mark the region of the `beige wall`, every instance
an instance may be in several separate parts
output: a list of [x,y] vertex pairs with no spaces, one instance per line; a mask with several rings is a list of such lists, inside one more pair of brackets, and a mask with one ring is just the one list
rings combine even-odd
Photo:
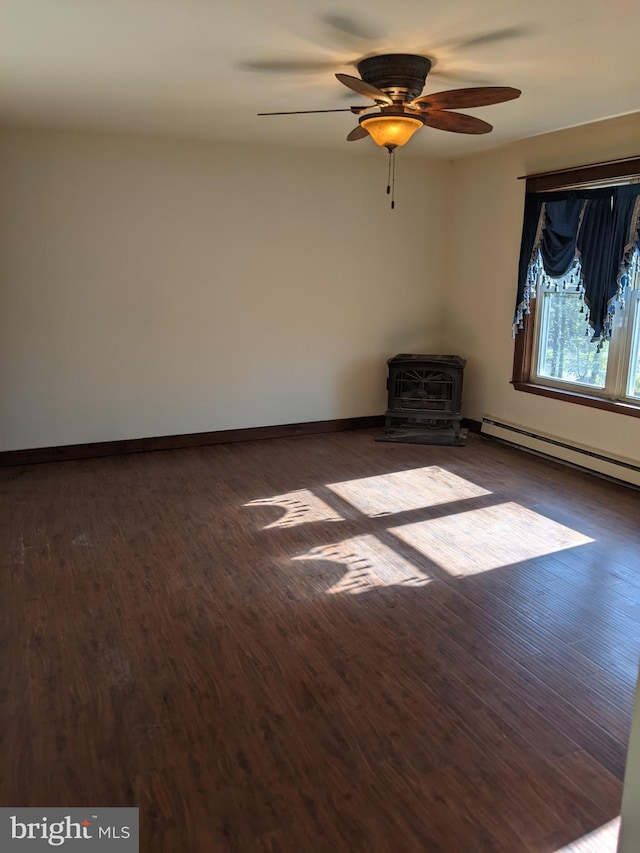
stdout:
[[385,193],[385,152],[352,147],[333,152],[238,146],[121,135],[13,130],[0,133],[0,450],[379,414],[385,409],[385,358],[400,351],[445,349],[466,356],[465,415],[475,419],[488,415],[638,462],[637,420],[513,391],[510,385],[513,345],[510,335],[524,193],[522,174],[637,154],[640,114],[542,136],[451,163],[398,154],[398,208],[391,213]]
[[526,426],[533,431],[550,434],[613,455],[639,461],[638,420],[514,391],[510,385],[513,351],[510,329],[515,304],[515,290],[524,198],[524,183],[516,177],[530,173],[640,154],[640,114],[629,116],[538,137],[455,162],[453,173],[453,213],[450,237],[449,297],[445,304],[445,334],[449,347],[468,358],[468,366],[465,377],[465,414],[476,420],[486,415]]
[[446,210],[451,164],[398,157],[397,209],[391,213],[385,193],[386,153],[347,148],[344,153],[218,146],[212,144],[118,135],[5,130],[0,136],[0,444],[2,450],[379,414],[385,408],[385,359],[401,350],[441,350],[441,291],[444,279]]

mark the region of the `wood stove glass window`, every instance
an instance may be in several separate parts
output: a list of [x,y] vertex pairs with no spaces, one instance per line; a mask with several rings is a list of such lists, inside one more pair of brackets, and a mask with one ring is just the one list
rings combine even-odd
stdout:
[[430,369],[400,370],[395,379],[395,407],[406,410],[449,412],[452,411],[453,394],[453,376],[449,372]]

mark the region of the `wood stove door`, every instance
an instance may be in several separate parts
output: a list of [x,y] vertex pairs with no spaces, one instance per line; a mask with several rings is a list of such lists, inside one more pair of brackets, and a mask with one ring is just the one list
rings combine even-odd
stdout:
[[389,385],[389,409],[397,412],[433,413],[441,416],[447,414],[457,414],[459,409],[459,379],[456,372],[441,368],[434,369],[428,368],[400,369],[392,372]]

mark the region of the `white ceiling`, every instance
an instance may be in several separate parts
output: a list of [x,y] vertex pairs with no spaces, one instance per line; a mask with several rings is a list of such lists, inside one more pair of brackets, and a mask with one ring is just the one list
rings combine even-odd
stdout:
[[[523,89],[519,101],[468,111],[496,125],[487,137],[462,136],[425,127],[410,143],[413,153],[459,156],[499,144],[640,109],[639,0],[349,0],[101,0],[0,0],[0,120],[4,123],[155,132],[225,140],[323,146],[372,146],[370,139],[346,144],[345,137],[358,121],[348,113],[256,118],[258,111],[333,108],[364,102],[335,81],[334,71],[356,74],[353,61],[373,53],[401,52],[425,54],[435,62],[424,92],[477,85],[507,85]],[[284,61],[318,63],[317,71],[268,71],[269,62]]]

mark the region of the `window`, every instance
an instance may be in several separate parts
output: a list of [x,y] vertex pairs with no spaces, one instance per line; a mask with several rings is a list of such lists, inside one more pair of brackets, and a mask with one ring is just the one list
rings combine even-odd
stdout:
[[634,274],[628,286],[624,301],[615,304],[615,312],[612,320],[611,337],[600,344],[592,342],[591,328],[585,321],[586,313],[579,291],[539,281],[537,291],[538,302],[535,320],[532,382],[571,389],[587,394],[592,393],[611,399],[640,403],[640,377],[639,368],[640,344],[640,276]]
[[[516,389],[573,402],[640,416],[640,235],[638,231],[640,207],[640,158],[527,179],[527,197],[520,270],[520,282],[513,384]],[[594,290],[594,282],[607,280],[609,289]],[[523,277],[529,278],[523,290]]]

